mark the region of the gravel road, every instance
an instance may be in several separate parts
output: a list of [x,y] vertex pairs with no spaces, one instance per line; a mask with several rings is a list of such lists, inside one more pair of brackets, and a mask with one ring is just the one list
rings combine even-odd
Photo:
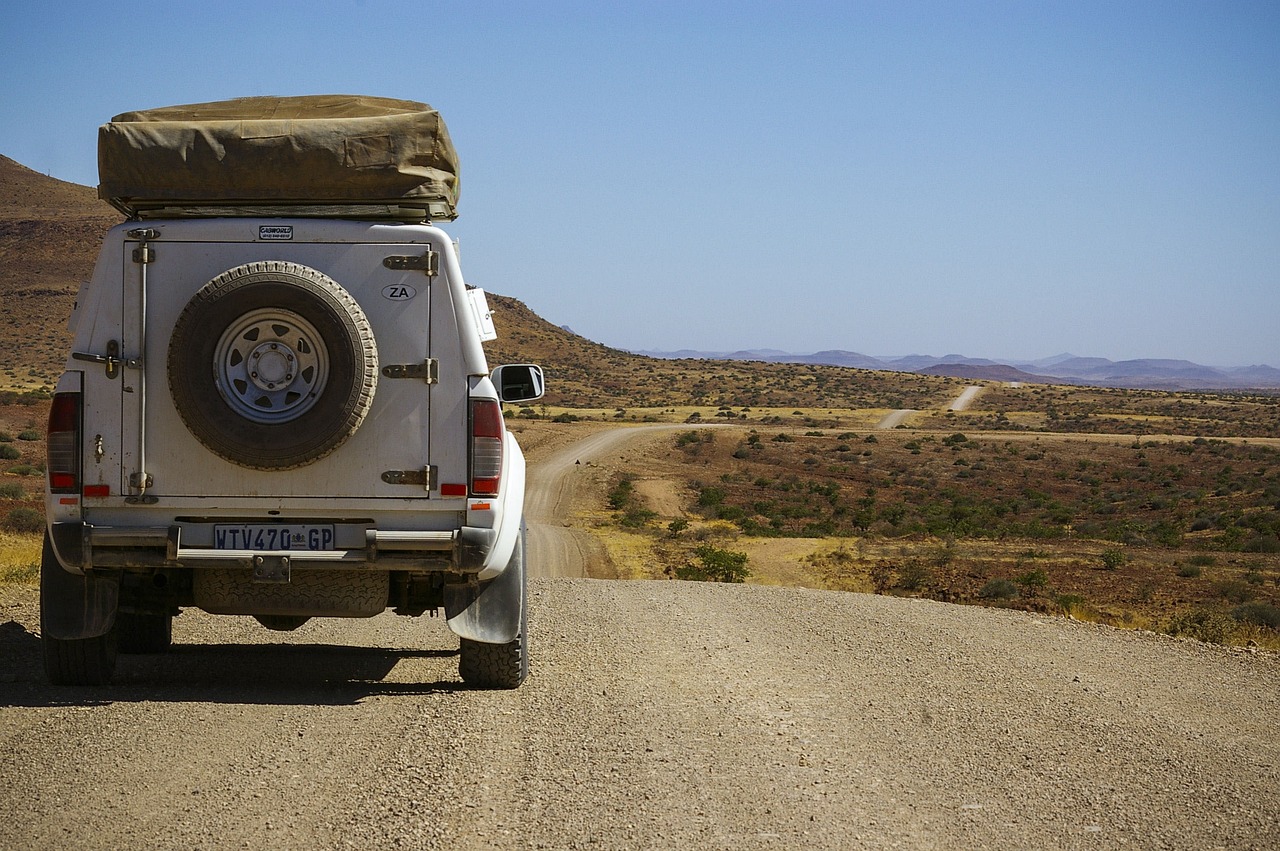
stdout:
[[1276,848],[1280,832],[1280,657],[1015,612],[865,595],[750,586],[548,578],[531,582],[532,674],[516,692],[468,691],[456,676],[456,642],[439,619],[315,620],[293,633],[269,633],[251,620],[186,612],[175,621],[175,651],[163,656],[122,657],[115,685],[100,689],[46,687],[40,670],[36,594],[29,588],[0,587],[0,848],[889,848]]

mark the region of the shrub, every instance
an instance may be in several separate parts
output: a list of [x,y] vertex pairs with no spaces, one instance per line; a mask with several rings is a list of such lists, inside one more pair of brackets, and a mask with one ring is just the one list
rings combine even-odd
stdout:
[[1188,561],[1192,565],[1200,567],[1206,567],[1213,566],[1217,560],[1213,555],[1205,554],[1195,554],[1190,557]]
[[1280,630],[1280,607],[1264,602],[1249,602],[1236,607],[1231,612],[1232,617],[1238,622],[1266,627],[1275,630]]
[[678,578],[688,580],[739,583],[743,582],[750,572],[746,567],[748,557],[746,553],[732,551],[705,544],[696,548],[694,552],[700,563],[677,567],[675,572]]
[[1029,590],[1044,588],[1048,583],[1048,574],[1042,569],[1036,569],[1019,576],[1016,580],[1018,584]]
[[713,486],[709,486],[701,489],[698,497],[697,504],[702,507],[713,507],[721,505],[727,496],[723,489]]
[[1224,644],[1228,643],[1235,630],[1235,623],[1225,616],[1208,610],[1199,609],[1174,616],[1164,630],[1168,635],[1193,638],[1208,643]]
[[0,498],[13,499],[22,499],[25,495],[25,490],[20,483],[4,483],[0,485]]
[[917,559],[909,559],[903,565],[898,575],[898,587],[908,592],[918,592],[926,589],[933,584],[933,576],[930,570],[924,563]]
[[676,442],[678,447],[683,447],[692,444],[700,443],[700,437],[697,431],[683,432],[678,438]]
[[1255,595],[1253,590],[1248,583],[1241,579],[1219,581],[1214,587],[1215,592],[1222,598],[1234,603],[1243,604],[1252,600]]
[[634,489],[633,481],[629,476],[624,476],[610,492],[608,496],[610,507],[616,510],[622,510],[627,507],[632,498]]
[[657,517],[657,513],[651,510],[639,507],[630,507],[624,514],[620,521],[621,526],[632,528],[640,528],[645,526],[651,521]]
[[3,525],[11,531],[22,533],[37,533],[43,530],[45,524],[41,513],[31,508],[21,507],[10,510]]
[[0,446],[0,460],[16,460],[21,457],[21,453],[16,447],[6,444]]
[[985,599],[1007,600],[1016,598],[1019,594],[1017,586],[1013,581],[1006,579],[993,579],[986,583],[978,593],[979,597]]
[[1242,548],[1242,552],[1257,553],[1267,553],[1269,554],[1280,553],[1280,538],[1272,534],[1263,534],[1246,541]]
[[25,441],[37,441],[41,439],[43,435],[37,430],[30,429],[22,431],[18,435],[18,439]]
[[1086,600],[1082,595],[1068,594],[1061,594],[1056,597],[1055,601],[1061,608],[1065,614],[1077,617],[1086,610]]
[[1202,568],[1194,563],[1180,565],[1177,572],[1177,576],[1184,578],[1199,578],[1202,574]]
[[1101,555],[1102,566],[1106,569],[1111,570],[1115,570],[1122,566],[1126,561],[1126,557],[1124,552],[1119,550],[1110,549],[1104,551]]

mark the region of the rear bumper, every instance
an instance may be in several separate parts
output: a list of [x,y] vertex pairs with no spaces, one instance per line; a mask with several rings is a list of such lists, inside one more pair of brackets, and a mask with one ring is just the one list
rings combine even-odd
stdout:
[[80,573],[88,569],[222,568],[239,567],[250,570],[270,569],[271,565],[367,567],[382,570],[414,570],[480,573],[498,539],[495,529],[468,526],[446,531],[397,531],[366,529],[364,547],[318,551],[296,550],[257,551],[184,546],[180,525],[137,527],[96,526],[88,523],[53,523],[49,529],[58,561],[71,572]]

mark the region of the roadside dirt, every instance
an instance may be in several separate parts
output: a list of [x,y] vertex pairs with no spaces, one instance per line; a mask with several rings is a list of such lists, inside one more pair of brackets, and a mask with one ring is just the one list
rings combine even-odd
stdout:
[[[269,633],[251,620],[186,612],[175,621],[175,649],[167,655],[122,657],[116,684],[103,689],[49,688],[40,671],[36,591],[26,587],[0,587],[0,812],[0,847],[15,848],[481,848],[779,848],[990,847],[1273,848],[1280,826],[1274,791],[1280,784],[1280,657],[1024,613],[867,595],[738,585],[541,578],[531,582],[532,676],[513,692],[469,691],[456,676],[456,642],[439,619],[314,620],[293,633]],[[531,522],[557,539],[581,475],[645,435],[638,431],[573,448],[531,435]]]

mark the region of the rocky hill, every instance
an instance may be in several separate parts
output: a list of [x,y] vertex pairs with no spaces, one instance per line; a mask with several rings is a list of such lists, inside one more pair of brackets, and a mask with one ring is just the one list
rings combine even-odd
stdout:
[[53,380],[60,371],[69,337],[65,327],[79,284],[90,277],[105,230],[122,219],[119,213],[97,199],[95,189],[54,179],[31,170],[6,157],[0,156],[0,370],[6,377],[0,385],[31,387]]

